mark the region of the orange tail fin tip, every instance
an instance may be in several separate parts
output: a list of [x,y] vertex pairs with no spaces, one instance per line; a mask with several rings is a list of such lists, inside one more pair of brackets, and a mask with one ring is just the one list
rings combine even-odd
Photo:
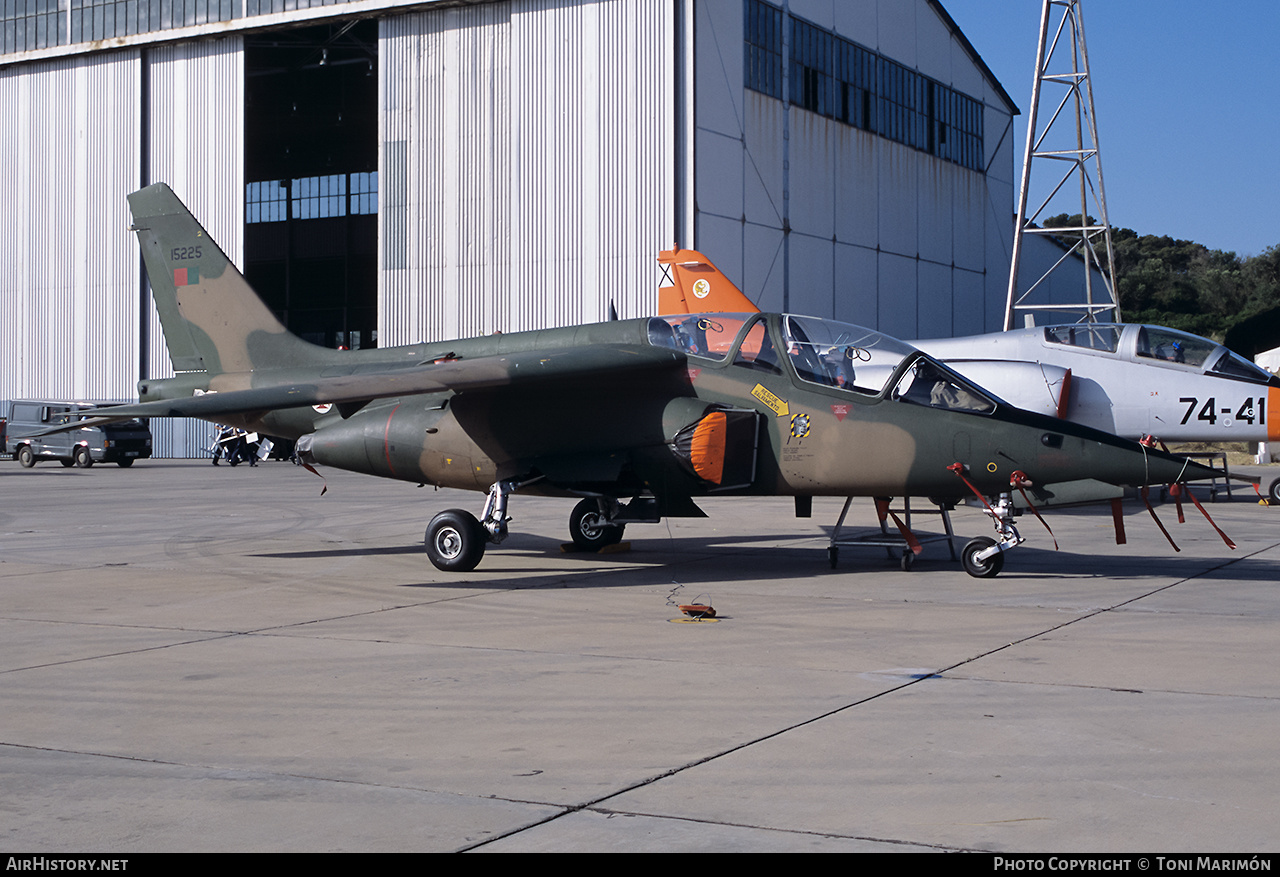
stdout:
[[696,250],[680,249],[677,243],[673,248],[659,252],[658,261],[664,268],[664,281],[673,285],[659,287],[659,309],[662,314],[697,313],[756,313],[758,309],[706,256]]

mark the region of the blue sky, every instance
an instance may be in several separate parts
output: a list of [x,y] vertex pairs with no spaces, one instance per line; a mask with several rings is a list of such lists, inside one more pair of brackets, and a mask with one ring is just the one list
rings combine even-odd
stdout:
[[[1280,243],[1280,13],[1277,0],[1229,0],[1220,4],[1185,0],[1082,0],[1108,207],[1112,226],[1190,240],[1247,257]],[[1021,171],[1042,0],[940,0],[1021,110],[1017,121],[1015,174]],[[1060,10],[1051,14],[1051,31],[1061,17]],[[1041,163],[1036,163],[1036,183],[1041,182]],[[1063,92],[1055,88],[1054,108]]]

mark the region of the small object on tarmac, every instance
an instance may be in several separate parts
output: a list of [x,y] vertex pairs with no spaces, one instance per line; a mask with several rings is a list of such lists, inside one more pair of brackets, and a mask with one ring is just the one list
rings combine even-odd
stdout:
[[712,606],[704,604],[682,604],[677,607],[685,614],[695,618],[714,618],[716,614],[715,610]]

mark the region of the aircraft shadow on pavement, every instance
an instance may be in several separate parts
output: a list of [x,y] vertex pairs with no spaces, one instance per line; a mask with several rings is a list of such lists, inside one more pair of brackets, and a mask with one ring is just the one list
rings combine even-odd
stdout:
[[[964,574],[958,561],[952,561],[944,543],[928,543],[909,573],[900,570],[901,547],[841,545],[838,567],[831,568],[826,550],[830,527],[823,527],[824,533],[761,536],[750,534],[703,536],[667,536],[656,531],[651,538],[630,538],[631,550],[601,553],[562,551],[563,540],[515,532],[500,546],[494,547],[476,571],[430,581],[406,582],[397,587],[446,588],[628,587],[675,579],[687,585],[796,579],[802,577],[896,574],[906,577],[944,573]],[[1026,544],[1009,554],[1004,571],[992,582],[1010,578],[1059,579],[1063,577],[1182,578],[1209,575],[1225,560],[1156,553],[1134,553],[1110,557]],[[252,556],[283,559],[420,556],[427,562],[421,544],[408,544],[260,553]],[[1275,568],[1264,561],[1228,558],[1231,578],[1272,582]],[[956,536],[957,553],[970,536]],[[547,571],[548,559],[559,564],[555,571]],[[607,581],[590,574],[609,571]]]

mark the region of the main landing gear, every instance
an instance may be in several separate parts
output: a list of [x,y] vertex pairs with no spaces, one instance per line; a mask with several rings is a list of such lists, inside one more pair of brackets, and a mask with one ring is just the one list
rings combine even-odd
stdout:
[[438,569],[451,572],[467,572],[476,568],[483,556],[488,543],[501,543],[508,533],[507,499],[512,492],[532,482],[532,480],[522,481],[507,480],[494,483],[490,488],[481,520],[477,520],[470,512],[460,509],[450,509],[437,514],[429,523],[425,535],[424,546],[430,560]]
[[478,520],[466,510],[450,509],[436,515],[428,525],[425,537],[425,549],[431,562],[440,570],[452,572],[465,572],[473,570],[483,557],[488,535]]
[[[495,483],[490,488],[481,519],[462,509],[450,509],[437,514],[430,522],[426,530],[424,546],[430,561],[440,570],[452,572],[467,572],[475,569],[483,557],[487,544],[499,544],[508,534],[507,504],[509,495],[539,479],[535,478],[522,481],[510,480]],[[621,541],[626,524],[614,521],[621,510],[616,500],[606,497],[590,497],[579,502],[570,515],[569,530],[574,543],[583,550],[594,551]]]

